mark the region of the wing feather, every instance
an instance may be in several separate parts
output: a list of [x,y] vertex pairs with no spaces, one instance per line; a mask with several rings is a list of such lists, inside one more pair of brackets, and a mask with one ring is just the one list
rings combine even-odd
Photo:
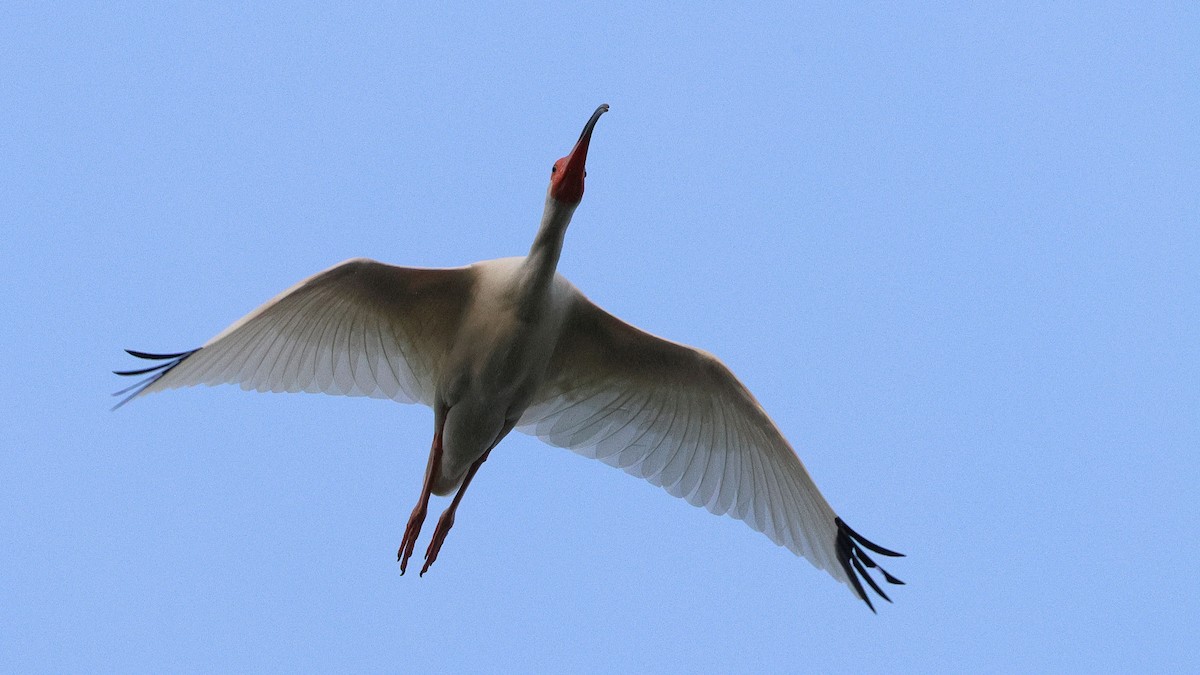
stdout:
[[[133,351],[133,356],[166,360],[151,377],[130,389],[134,393],[118,405],[145,393],[201,384],[235,383],[248,390],[284,392],[318,392],[337,395],[384,397],[403,402],[432,403],[437,375],[449,352],[476,279],[471,268],[421,269],[392,266],[361,258],[341,263],[294,286],[227,328],[198,350],[168,355],[152,355]],[[147,373],[156,369],[143,369],[123,374]]]
[[[625,470],[716,514],[731,514],[847,585],[873,609],[860,580],[869,568],[877,568],[858,546],[863,540],[845,526],[817,488],[795,452],[749,392],[724,365],[707,353],[650,335],[614,318],[576,292],[549,368],[547,380],[517,427],[552,443]],[[868,577],[866,585],[886,598],[876,583]],[[900,581],[878,567],[887,582]]]
[[[723,515],[729,512],[734,500],[736,480],[730,478],[726,471],[732,471],[732,462],[730,457],[736,453],[728,452],[708,452],[709,463],[702,481],[699,496],[703,498],[707,497],[702,505],[716,515]],[[730,426],[726,419],[725,409],[718,405],[714,405],[721,432],[714,440],[714,447],[732,448]]]

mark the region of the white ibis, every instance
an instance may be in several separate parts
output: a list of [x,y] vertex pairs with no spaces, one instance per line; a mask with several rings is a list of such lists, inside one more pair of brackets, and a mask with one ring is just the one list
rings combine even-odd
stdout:
[[128,353],[161,364],[116,374],[150,376],[116,395],[129,394],[117,407],[140,395],[183,386],[237,383],[247,390],[381,397],[433,408],[435,429],[423,483],[397,555],[403,574],[426,517],[430,496],[457,493],[439,520],[425,554],[422,576],[436,559],[466,489],[494,447],[514,428],[627,471],[718,515],[729,513],[848,585],[874,611],[861,580],[890,602],[866,568],[875,568],[892,584],[903,583],[874,564],[864,549],[886,556],[901,555],[871,543],[844,523],[820,493],[795,452],[753,396],[720,361],[709,353],[648,334],[603,311],[556,271],[567,227],[584,193],[585,163],[594,127],[608,106],[602,105],[591,115],[571,153],[554,163],[540,227],[527,256],[485,261],[461,268],[425,269],[393,266],[366,259],[351,259],[298,283],[227,328],[198,349],[172,354]]

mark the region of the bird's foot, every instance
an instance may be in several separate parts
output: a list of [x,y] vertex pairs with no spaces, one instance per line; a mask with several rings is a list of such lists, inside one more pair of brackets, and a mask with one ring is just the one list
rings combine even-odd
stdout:
[[402,576],[405,572],[408,561],[412,554],[427,513],[427,504],[419,503],[414,509],[407,524],[403,538],[399,548],[397,558],[400,563],[400,572]]
[[438,554],[446,536],[454,523],[454,508],[449,508],[440,517],[425,555],[425,561],[419,576],[423,576],[437,558]]

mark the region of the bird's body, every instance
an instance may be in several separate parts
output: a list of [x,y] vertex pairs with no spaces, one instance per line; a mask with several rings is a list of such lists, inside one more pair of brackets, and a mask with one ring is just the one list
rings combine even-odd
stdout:
[[872,544],[845,525],[823,497],[789,444],[755,399],[720,361],[708,353],[645,333],[601,310],[556,271],[567,226],[583,195],[584,164],[594,125],[607,106],[601,106],[592,116],[571,153],[554,164],[541,224],[528,256],[485,261],[464,268],[424,269],[392,266],[365,259],[352,259],[304,280],[229,327],[197,350],[172,354],[129,353],[161,364],[118,374],[147,375],[118,406],[144,393],[197,384],[239,383],[245,389],[372,396],[427,404],[434,411],[434,435],[425,477],[397,555],[403,573],[425,519],[430,495],[457,492],[436,526],[421,574],[435,561],[466,489],[492,449],[514,428],[620,468],[716,514],[732,514],[845,583],[871,606],[860,579],[887,599],[866,568],[877,568],[888,582],[901,583],[871,561],[864,548],[885,555],[900,555]]
[[559,274],[532,299],[525,284],[530,271],[530,258],[508,258],[481,262],[468,267],[475,289],[445,366],[438,375],[434,408],[447,410],[443,433],[442,481],[434,487],[435,494],[444,494],[457,486],[468,467],[503,438],[515,426],[540,389],[563,322],[575,289]]

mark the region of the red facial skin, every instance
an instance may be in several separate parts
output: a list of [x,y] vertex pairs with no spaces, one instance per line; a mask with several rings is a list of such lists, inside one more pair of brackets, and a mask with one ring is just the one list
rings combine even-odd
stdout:
[[561,202],[576,204],[581,201],[584,191],[585,166],[588,148],[595,125],[600,116],[609,110],[608,104],[602,104],[593,114],[585,126],[575,146],[569,154],[555,162],[551,174],[550,193],[553,198]]

